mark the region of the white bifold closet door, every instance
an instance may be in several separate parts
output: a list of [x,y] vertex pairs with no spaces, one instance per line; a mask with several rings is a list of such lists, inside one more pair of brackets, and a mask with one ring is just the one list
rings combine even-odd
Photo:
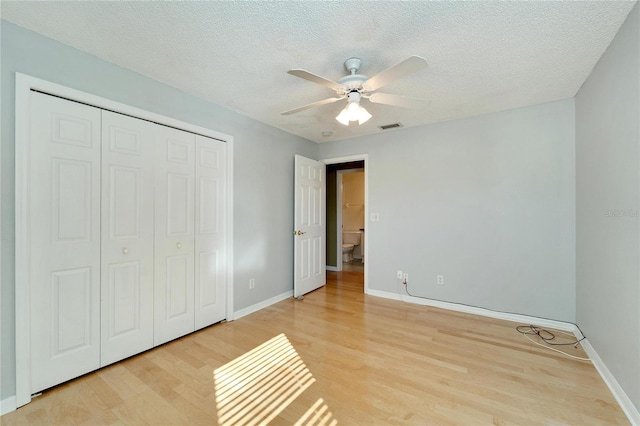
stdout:
[[155,281],[154,344],[158,345],[195,330],[194,313],[194,253],[195,247],[194,220],[195,134],[159,125],[156,130],[156,163],[155,208]]
[[26,281],[30,295],[30,373],[32,394],[215,323],[226,318],[226,143],[191,133],[32,91],[27,179],[29,276]]
[[30,263],[28,281],[20,285],[30,285],[31,293],[30,319],[31,385],[32,392],[42,390],[100,367],[100,121],[101,110],[31,91],[30,132],[30,162],[28,168],[29,233]]
[[225,253],[226,146],[223,142],[167,127],[159,126],[156,133],[155,238],[155,296],[154,344],[158,345],[225,319],[226,261]]
[[227,187],[226,176],[226,143],[216,140],[196,135],[196,166],[195,170],[196,182],[195,218],[196,222],[195,237],[195,329],[199,329],[220,321],[226,318],[225,312],[226,288],[226,213],[226,191]]
[[154,290],[153,286],[154,226],[154,133],[157,126],[149,122],[103,110],[102,121],[102,230],[101,245],[102,251],[101,278],[101,366],[107,365],[153,347],[153,304]]

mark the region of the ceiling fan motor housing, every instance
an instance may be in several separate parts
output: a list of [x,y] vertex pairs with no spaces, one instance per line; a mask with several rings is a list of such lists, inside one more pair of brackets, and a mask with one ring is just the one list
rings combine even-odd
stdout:
[[367,76],[356,74],[360,67],[362,63],[360,58],[353,57],[345,60],[344,66],[351,74],[344,77],[338,80],[338,83],[343,86],[344,90],[343,94],[347,94],[352,91],[356,90],[361,92],[363,89],[363,84],[368,78]]
[[344,77],[338,80],[338,83],[343,86],[344,94],[354,90],[362,91],[363,87],[363,83],[369,78],[366,76],[357,74],[353,74]]

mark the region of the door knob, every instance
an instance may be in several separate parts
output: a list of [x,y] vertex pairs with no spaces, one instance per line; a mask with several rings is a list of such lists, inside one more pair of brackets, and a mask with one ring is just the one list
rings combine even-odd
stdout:
[[177,245],[176,245],[179,250],[182,246],[182,244],[181,243],[177,243]]
[[294,235],[299,235],[297,236],[305,234],[305,232],[298,230],[296,231],[294,231]]
[[123,248],[122,251],[123,254],[128,254],[129,252],[128,248]]

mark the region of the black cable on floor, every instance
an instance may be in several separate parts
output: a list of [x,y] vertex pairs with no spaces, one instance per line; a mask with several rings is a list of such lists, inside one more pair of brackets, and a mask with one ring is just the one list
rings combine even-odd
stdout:
[[533,325],[529,325],[527,326],[517,326],[516,329],[519,333],[530,335],[536,335],[542,339],[546,344],[556,346],[574,346],[575,349],[581,341],[585,339],[584,334],[581,339],[577,339],[573,342],[563,343],[558,343],[552,342],[556,336],[551,332],[545,329],[541,329]]

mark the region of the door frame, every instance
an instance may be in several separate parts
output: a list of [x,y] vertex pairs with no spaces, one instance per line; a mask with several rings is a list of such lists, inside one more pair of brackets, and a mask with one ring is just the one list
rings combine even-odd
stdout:
[[30,372],[30,287],[27,280],[29,276],[30,253],[28,227],[29,198],[27,185],[29,173],[29,128],[30,94],[32,90],[78,102],[186,131],[222,141],[227,143],[226,165],[227,169],[227,183],[226,212],[227,218],[226,241],[226,267],[227,277],[226,300],[226,321],[233,321],[233,158],[233,146],[234,140],[232,136],[98,96],[27,75],[16,72],[15,77],[15,253],[15,327],[16,339],[15,343],[16,365],[16,406],[19,407],[31,401]]
[[[372,233],[368,225],[369,221],[369,186],[368,177],[369,175],[368,154],[355,154],[350,156],[338,157],[318,160],[326,164],[335,164],[346,163],[356,161],[364,161],[364,181],[365,214],[365,227],[364,252],[364,293],[369,294],[369,260],[371,251],[370,246],[371,237]],[[341,269],[342,241],[341,233],[338,229],[339,234],[338,239],[337,255],[340,259],[340,267]],[[337,208],[341,208],[341,206],[337,204]]]

